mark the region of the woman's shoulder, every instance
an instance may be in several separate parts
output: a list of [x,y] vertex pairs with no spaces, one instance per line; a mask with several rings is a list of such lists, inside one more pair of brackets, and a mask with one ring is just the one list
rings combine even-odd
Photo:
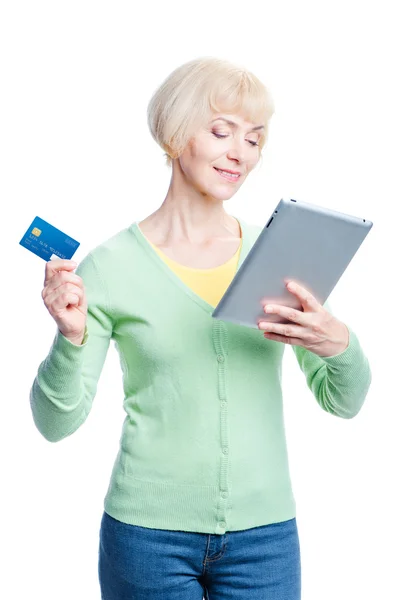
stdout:
[[107,238],[90,249],[84,257],[81,262],[93,262],[99,271],[112,271],[121,269],[127,260],[130,265],[134,264],[134,258],[136,250],[135,238],[132,232],[132,226],[130,226],[118,231]]
[[249,238],[252,244],[254,243],[261,232],[263,228],[263,226],[241,219],[240,220],[241,228],[243,229],[243,233],[247,235]]

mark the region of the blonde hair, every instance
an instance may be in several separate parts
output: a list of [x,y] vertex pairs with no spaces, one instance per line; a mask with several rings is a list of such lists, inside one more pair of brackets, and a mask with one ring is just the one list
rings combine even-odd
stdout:
[[213,112],[242,113],[247,120],[265,125],[259,143],[260,151],[267,141],[269,120],[274,113],[274,105],[271,95],[262,82],[248,70],[225,60],[209,57],[204,57],[187,62],[173,71],[156,90],[149,103],[147,111],[148,123],[153,138],[166,152],[166,162],[169,167],[173,158],[180,156],[189,141],[210,119]]

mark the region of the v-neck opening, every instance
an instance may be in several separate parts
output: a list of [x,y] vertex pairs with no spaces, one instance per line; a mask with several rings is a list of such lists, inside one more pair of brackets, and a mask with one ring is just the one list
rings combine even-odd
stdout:
[[[133,233],[140,244],[153,261],[169,278],[176,285],[193,300],[207,312],[212,313],[216,307],[210,304],[200,296],[193,291],[166,263],[161,257],[142,231],[136,221],[129,228]],[[241,244],[238,261],[233,277],[235,276],[242,264],[248,252],[248,243],[249,245],[248,233],[245,226],[240,219],[232,215],[236,219],[239,224],[241,232]]]

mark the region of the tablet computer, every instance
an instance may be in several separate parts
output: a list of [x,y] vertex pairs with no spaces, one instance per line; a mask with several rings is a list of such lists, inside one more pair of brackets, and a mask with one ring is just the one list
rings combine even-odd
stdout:
[[220,301],[212,313],[212,317],[258,329],[259,320],[287,323],[287,319],[275,314],[266,314],[263,309],[265,303],[273,303],[295,308],[302,311],[302,307],[294,295],[287,290],[286,285],[287,280],[294,280],[311,292],[321,304],[325,302],[370,230],[373,223],[365,219],[352,216],[308,203],[291,199],[282,199],[276,207]]

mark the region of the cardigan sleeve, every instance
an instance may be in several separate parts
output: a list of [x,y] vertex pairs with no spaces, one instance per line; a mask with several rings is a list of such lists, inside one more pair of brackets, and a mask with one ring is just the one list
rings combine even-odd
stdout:
[[97,390],[97,385],[105,360],[109,346],[113,328],[107,291],[93,256],[89,253],[76,268],[76,274],[82,277],[86,292],[88,307],[85,334],[81,345],[72,344],[57,328],[53,343],[47,356],[40,364],[30,392],[30,404],[35,426],[48,441],[55,442],[68,436],[78,429],[88,416]]
[[[371,383],[371,372],[368,360],[365,355],[354,331],[347,325],[349,332],[349,346],[341,353],[328,357],[321,357],[300,346],[292,346],[300,367],[306,378],[307,384],[321,408],[327,412],[346,419],[353,418],[360,410],[364,402]],[[332,313],[327,301],[324,305],[327,310]]]

